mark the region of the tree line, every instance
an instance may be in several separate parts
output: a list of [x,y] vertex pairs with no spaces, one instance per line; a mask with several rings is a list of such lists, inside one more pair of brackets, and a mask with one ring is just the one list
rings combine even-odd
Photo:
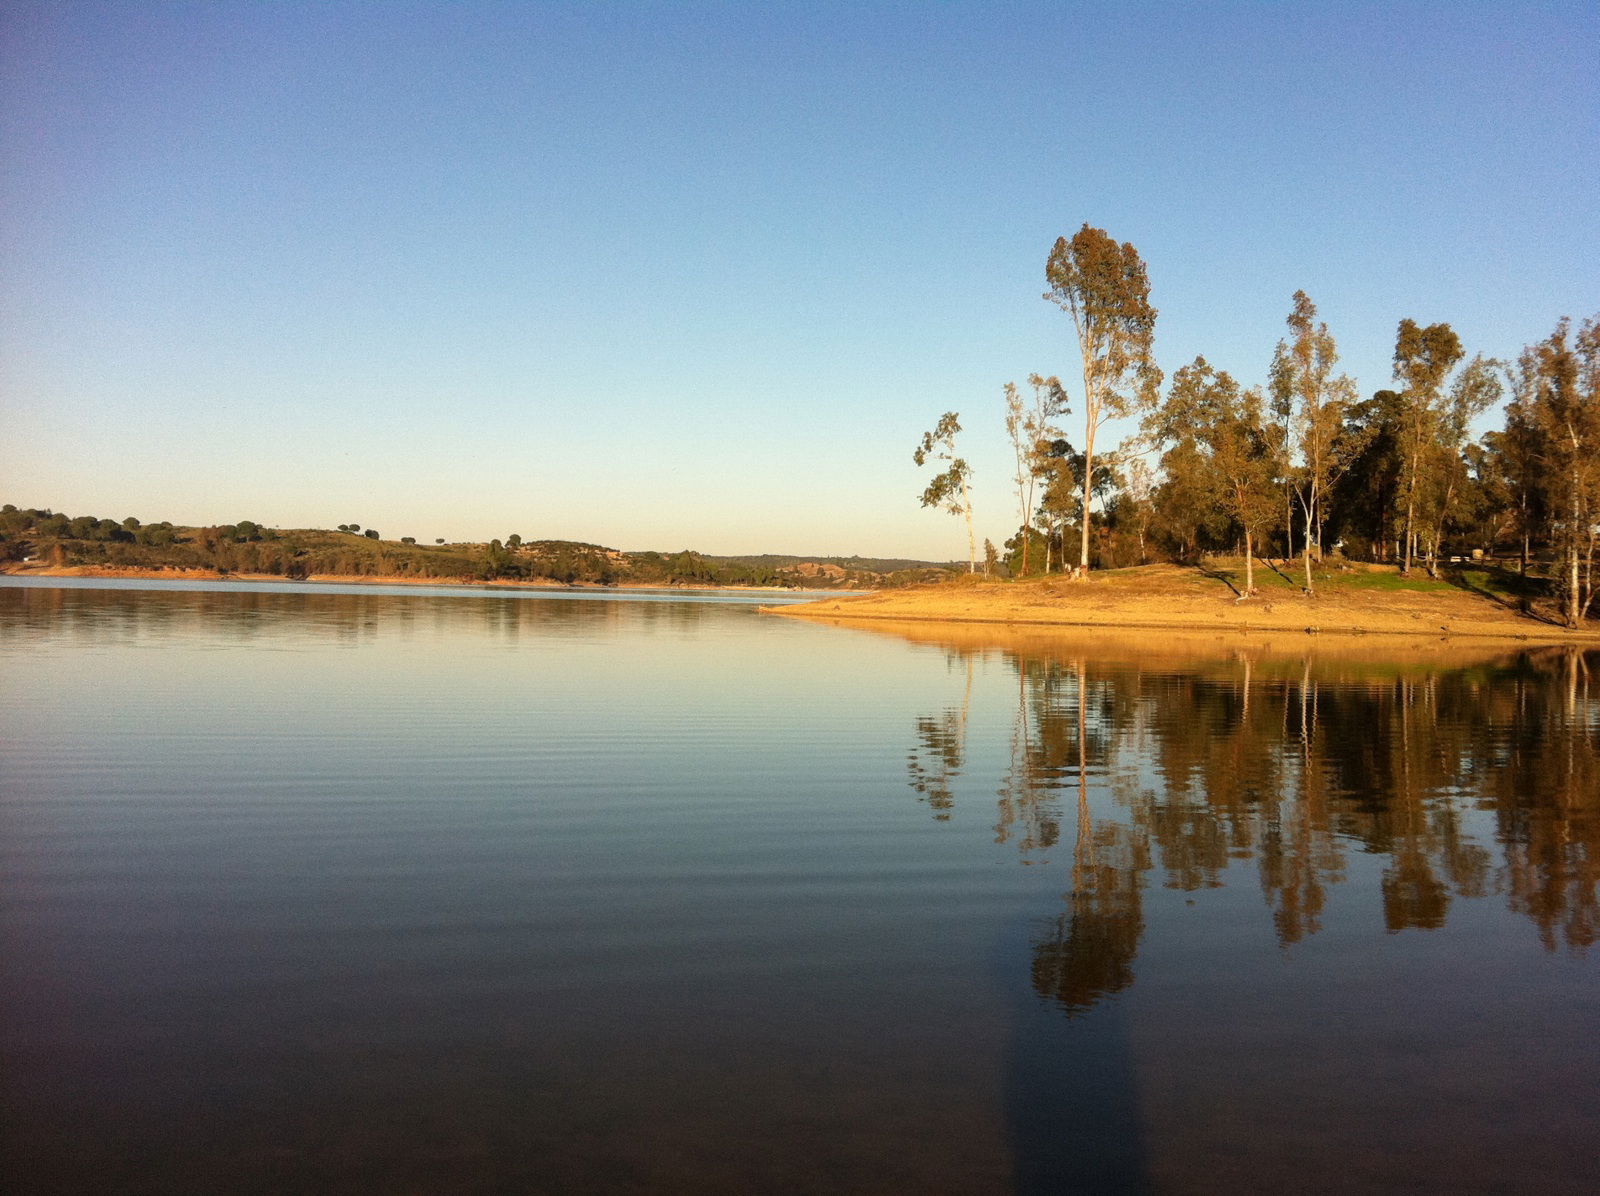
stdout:
[[[1314,565],[1329,552],[1436,575],[1451,555],[1516,556],[1519,570],[1546,578],[1570,626],[1589,616],[1595,600],[1594,561],[1600,542],[1600,315],[1574,327],[1569,317],[1511,362],[1467,350],[1448,323],[1397,322],[1392,385],[1362,400],[1355,381],[1339,370],[1336,340],[1305,291],[1296,291],[1264,383],[1248,387],[1199,356],[1166,379],[1153,354],[1156,309],[1150,304],[1148,271],[1134,247],[1085,224],[1072,238],[1058,238],[1046,261],[1047,298],[1069,315],[1082,367],[1078,446],[1068,438],[1069,393],[1059,377],[1030,374],[1027,393],[1008,381],[1002,389],[1005,431],[1014,455],[1018,529],[1005,543],[1013,576],[1058,570],[1082,578],[1092,567],[1192,559],[1204,552],[1238,552],[1245,565],[1244,598],[1255,594],[1253,562],[1267,556],[1300,560],[1304,591],[1315,595]],[[971,571],[977,567],[969,464],[957,453],[960,413],[947,411],[915,450],[915,462],[943,464],[922,495],[922,504],[966,518]],[[1112,420],[1133,421],[1133,433],[1107,451],[1099,436]],[[1502,425],[1475,438],[1475,423],[1499,406]]]
[[802,588],[865,588],[925,581],[944,572],[908,562],[761,557],[743,558],[714,557],[687,549],[677,552],[622,552],[595,544],[558,540],[525,540],[518,532],[486,542],[418,544],[414,536],[384,541],[377,530],[352,521],[334,529],[273,529],[251,520],[203,527],[180,527],[170,522],[144,523],[132,516],[120,521],[6,504],[0,511],[0,562],[121,569],[170,569],[265,575],[295,580],[311,577],[384,577],[469,581],[512,581],[609,586],[620,584]]

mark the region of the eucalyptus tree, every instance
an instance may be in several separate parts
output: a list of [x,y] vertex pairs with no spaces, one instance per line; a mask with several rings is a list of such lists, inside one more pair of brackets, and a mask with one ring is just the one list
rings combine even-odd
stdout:
[[1344,421],[1355,400],[1355,384],[1345,375],[1332,373],[1338,359],[1335,341],[1325,323],[1317,321],[1317,309],[1304,291],[1296,291],[1287,321],[1293,337],[1279,341],[1271,367],[1271,387],[1274,409],[1284,422],[1286,447],[1298,456],[1297,484],[1290,486],[1291,505],[1298,505],[1302,519],[1305,592],[1314,596],[1312,557],[1321,551],[1320,530],[1326,493],[1365,447],[1360,435],[1350,435]]
[[956,455],[955,440],[961,430],[958,412],[945,412],[933,430],[925,433],[913,456],[915,465],[922,466],[931,460],[946,462],[948,466],[932,478],[921,497],[921,506],[941,509],[953,515],[964,516],[969,543],[969,572],[976,572],[976,545],[973,531],[970,495],[970,468],[967,462]]
[[1393,361],[1395,381],[1400,382],[1402,482],[1405,505],[1405,532],[1402,553],[1402,572],[1410,572],[1415,550],[1415,518],[1420,489],[1436,459],[1436,435],[1444,419],[1441,396],[1445,380],[1464,354],[1459,338],[1448,324],[1438,323],[1423,327],[1407,317],[1399,322]]
[[1153,331],[1157,313],[1149,301],[1149,282],[1145,264],[1131,244],[1118,245],[1105,231],[1085,225],[1070,239],[1058,238],[1047,260],[1046,277],[1049,288],[1044,297],[1071,314],[1083,368],[1085,433],[1079,573],[1084,576],[1088,569],[1096,435],[1106,421],[1152,408],[1157,401],[1162,376],[1152,357]]
[[1531,381],[1530,413],[1541,444],[1551,502],[1551,517],[1557,521],[1563,564],[1564,607],[1568,626],[1578,626],[1594,596],[1593,561],[1600,510],[1600,319],[1599,315],[1585,322],[1570,344],[1570,320],[1563,318],[1549,338],[1525,349],[1520,362],[1521,373]]
[[1033,393],[1032,407],[1027,405],[1015,384],[1009,382],[1004,385],[1005,425],[1014,454],[1015,472],[1014,478],[1019,505],[1022,556],[1021,574],[1029,572],[1029,537],[1026,532],[1035,512],[1035,486],[1049,471],[1049,450],[1055,436],[1054,419],[1067,411],[1066,394],[1058,378],[1029,374],[1028,381]]
[[1119,499],[1118,509],[1120,522],[1125,510],[1137,537],[1141,565],[1148,563],[1147,535],[1150,521],[1152,501],[1156,488],[1156,476],[1148,463],[1141,457],[1130,458],[1126,471],[1122,494]]
[[1015,470],[1014,478],[1019,506],[1019,523],[1022,557],[1021,574],[1026,575],[1028,571],[1029,541],[1027,530],[1033,508],[1033,492],[1037,474],[1034,458],[1035,437],[1032,433],[1030,415],[1014,382],[1007,382],[1003,387],[1006,412],[1005,423],[1007,434],[1013,449]]
[[1177,440],[1161,455],[1160,464],[1163,479],[1154,496],[1153,505],[1157,532],[1175,548],[1175,554],[1180,561],[1190,559],[1200,550],[1203,540],[1214,540],[1222,532],[1225,519],[1218,506],[1208,459],[1197,438],[1191,435]]
[[1177,371],[1156,425],[1160,436],[1193,445],[1191,452],[1175,455],[1175,464],[1184,464],[1195,473],[1194,484],[1243,531],[1246,581],[1242,597],[1253,596],[1253,557],[1261,538],[1277,518],[1279,489],[1277,462],[1281,459],[1278,430],[1267,417],[1265,399],[1259,388],[1246,391],[1225,371],[1216,371],[1200,356]]
[[1429,576],[1436,576],[1436,562],[1447,522],[1457,514],[1470,479],[1466,449],[1471,437],[1471,422],[1502,399],[1501,362],[1478,354],[1458,374],[1445,401],[1440,404],[1434,430],[1423,455],[1422,494],[1429,517],[1427,560]]
[[1502,430],[1486,433],[1483,443],[1491,458],[1486,471],[1502,480],[1516,518],[1519,541],[1519,572],[1527,575],[1531,544],[1535,529],[1544,524],[1548,495],[1542,453],[1541,435],[1534,417],[1534,406],[1538,385],[1538,376],[1532,357],[1525,353],[1521,359],[1507,370],[1506,378],[1511,397],[1505,408],[1505,425]]
[[1397,391],[1385,389],[1354,405],[1348,412],[1341,435],[1358,437],[1359,448],[1342,477],[1329,489],[1327,504],[1329,517],[1324,526],[1324,536],[1355,536],[1368,542],[1375,560],[1388,561],[1390,543],[1398,546],[1402,535],[1393,531],[1393,523],[1402,504],[1401,431],[1402,399]]

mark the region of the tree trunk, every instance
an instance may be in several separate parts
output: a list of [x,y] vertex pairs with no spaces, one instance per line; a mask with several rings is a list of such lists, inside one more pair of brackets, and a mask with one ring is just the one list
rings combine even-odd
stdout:
[[1246,581],[1244,596],[1249,597],[1255,593],[1255,588],[1253,584],[1253,563],[1252,540],[1250,531],[1246,527],[1244,535],[1244,546]]
[[1080,570],[1081,576],[1087,576],[1089,568],[1090,512],[1092,497],[1093,438],[1093,425],[1091,424],[1088,431],[1084,460],[1084,468]]
[[1293,522],[1292,507],[1291,505],[1285,524],[1285,563],[1291,562],[1295,554],[1293,548],[1293,532],[1292,528]]
[[969,542],[969,573],[976,573],[976,551],[972,520],[972,511],[969,492],[964,477],[961,481],[963,501],[963,509]]
[[1308,595],[1314,595],[1314,587],[1312,575],[1312,549],[1311,504],[1306,505],[1303,550],[1304,562],[1305,590]]
[[1596,544],[1596,536],[1591,528],[1584,563],[1584,579],[1583,598],[1579,608],[1579,614],[1580,620],[1588,617],[1588,610],[1593,601],[1595,594],[1593,566]]
[[1401,572],[1409,574],[1411,570],[1412,560],[1414,501],[1408,497],[1406,516],[1405,549]]
[[1579,625],[1581,613],[1580,607],[1578,537],[1579,503],[1575,493],[1572,505],[1572,513],[1568,536],[1569,541],[1568,556],[1569,573],[1568,626],[1575,629]]

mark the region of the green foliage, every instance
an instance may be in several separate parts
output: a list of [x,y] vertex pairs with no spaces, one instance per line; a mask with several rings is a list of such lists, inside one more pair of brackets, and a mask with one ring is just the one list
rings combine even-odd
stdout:
[[1085,433],[1083,447],[1084,466],[1078,471],[1081,489],[1079,570],[1089,569],[1097,435],[1104,422],[1151,408],[1158,400],[1162,374],[1153,359],[1153,331],[1158,311],[1149,302],[1149,281],[1145,264],[1131,243],[1119,245],[1104,232],[1085,223],[1071,239],[1058,238],[1046,262],[1047,299],[1071,315],[1083,370]]
[[921,506],[942,509],[951,514],[965,517],[969,542],[969,572],[976,569],[976,551],[972,528],[972,509],[970,497],[970,468],[966,461],[955,455],[955,439],[961,430],[958,413],[945,412],[933,430],[924,434],[920,444],[913,454],[914,463],[920,467],[931,460],[947,462],[947,468],[931,479],[921,498]]

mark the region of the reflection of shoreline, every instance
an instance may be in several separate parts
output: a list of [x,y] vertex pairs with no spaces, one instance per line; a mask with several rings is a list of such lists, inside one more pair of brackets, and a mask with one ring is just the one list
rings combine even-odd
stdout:
[[1048,627],[922,620],[835,618],[808,614],[804,621],[929,645],[954,653],[999,651],[1005,654],[1066,663],[1086,656],[1098,664],[1155,665],[1161,667],[1254,659],[1259,665],[1276,661],[1292,662],[1296,677],[1305,658],[1331,665],[1339,662],[1380,672],[1418,666],[1428,669],[1466,667],[1495,662],[1526,654],[1552,654],[1568,649],[1594,650],[1595,645],[1564,641],[1475,636],[1364,635],[1274,630],[1243,631],[1193,628]]
[[641,631],[696,628],[730,612],[754,613],[751,599],[707,594],[585,592],[572,594],[457,591],[443,594],[416,587],[392,590],[376,585],[353,587],[284,582],[274,586],[220,583],[116,584],[0,584],[0,638],[24,628],[41,637],[84,637],[95,641],[110,631],[126,634],[192,635],[203,641],[225,631],[246,643],[271,626],[277,633],[335,639],[343,643],[374,640],[381,626],[392,624],[402,637],[424,628],[448,628],[508,641],[525,629],[555,636],[587,633],[604,624],[625,624]]
[[396,586],[475,590],[554,592],[579,591],[624,594],[637,591],[658,592],[725,592],[779,594],[802,596],[855,596],[863,592],[855,590],[809,590],[778,586],[720,586],[655,582],[642,582],[608,586],[595,583],[527,582],[391,575],[318,574],[301,579],[266,573],[221,572],[209,569],[150,569],[67,566],[38,568],[0,568],[0,577],[35,579],[136,580],[155,583],[212,581],[303,586],[349,585]]

